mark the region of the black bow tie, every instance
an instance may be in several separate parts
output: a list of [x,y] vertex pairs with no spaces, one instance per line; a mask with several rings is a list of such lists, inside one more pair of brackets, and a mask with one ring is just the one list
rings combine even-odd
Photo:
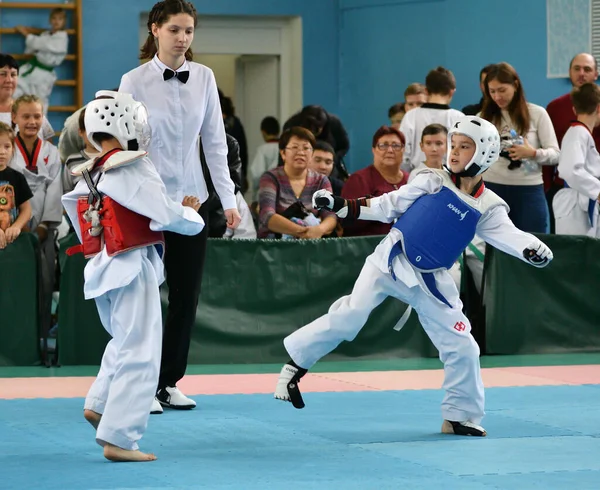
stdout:
[[189,77],[189,71],[185,71],[177,72],[174,71],[169,69],[165,69],[163,73],[163,78],[165,81],[169,80],[174,77],[176,77],[180,81],[185,84],[188,81]]

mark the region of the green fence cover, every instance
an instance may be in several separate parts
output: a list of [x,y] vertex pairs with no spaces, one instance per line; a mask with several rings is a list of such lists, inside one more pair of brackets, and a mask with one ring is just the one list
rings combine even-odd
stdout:
[[37,260],[39,244],[36,237],[28,233],[22,233],[16,241],[0,251],[0,366],[27,365],[32,365],[40,362],[40,357],[38,323],[38,265]]
[[[197,364],[248,363],[279,363],[288,358],[281,343],[285,336],[324,313],[337,298],[350,292],[366,257],[375,249],[381,236],[309,241],[249,241],[209,240],[202,293],[191,343],[189,362]],[[552,248],[555,258],[548,268],[537,269],[489,247],[486,268],[486,304],[485,349],[488,354],[512,354],[596,351],[600,349],[600,303],[595,299],[600,287],[600,241],[583,237],[543,235],[542,239]],[[32,365],[40,362],[38,323],[37,242],[34,236],[24,233],[15,243],[0,252],[0,279],[2,283],[0,333],[0,365]],[[65,249],[78,242],[74,234],[62,240],[60,258],[62,272],[59,311],[59,362],[64,365],[98,365],[109,337],[100,324],[94,302],[83,300],[83,269],[86,262],[81,255],[65,256]],[[434,357],[438,354],[413,315],[400,333],[391,330],[407,306],[390,298],[374,311],[366,326],[353,343],[343,343],[328,359],[412,357]],[[164,308],[167,291],[162,289]]]
[[547,268],[538,269],[488,246],[486,275],[486,350],[488,354],[518,354],[580,352],[598,351],[600,347],[600,302],[597,298],[600,290],[600,240],[584,237],[549,235],[538,235],[553,251],[554,259]]

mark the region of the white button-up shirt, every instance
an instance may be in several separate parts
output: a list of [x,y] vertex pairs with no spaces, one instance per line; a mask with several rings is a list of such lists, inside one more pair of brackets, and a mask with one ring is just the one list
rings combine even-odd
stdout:
[[201,135],[207,164],[215,188],[224,209],[236,208],[235,187],[230,175],[227,160],[228,151],[224,125],[215,78],[212,70],[201,64],[186,61],[177,71],[189,71],[189,80],[184,84],[175,77],[167,81],[163,79],[164,69],[170,69],[155,56],[151,61],[123,75],[118,91],[132,94],[135,99],[145,104],[149,114],[149,121],[152,131],[152,140],[148,153],[166,186],[169,197],[179,202],[187,195],[197,196],[202,203],[209,197],[201,165],[199,149],[199,138]]

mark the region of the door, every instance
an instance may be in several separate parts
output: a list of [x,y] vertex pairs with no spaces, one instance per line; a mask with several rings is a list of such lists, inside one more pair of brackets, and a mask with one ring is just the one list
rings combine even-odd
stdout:
[[253,159],[257,149],[264,142],[261,135],[260,126],[262,119],[267,116],[274,116],[280,121],[281,126],[285,121],[280,120],[280,60],[278,55],[245,55],[237,58],[236,63],[236,79],[235,102],[236,114],[243,123],[247,139],[249,163]]

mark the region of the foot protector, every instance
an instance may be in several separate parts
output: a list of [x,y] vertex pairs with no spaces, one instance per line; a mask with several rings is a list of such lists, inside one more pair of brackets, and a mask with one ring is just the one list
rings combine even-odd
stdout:
[[487,433],[484,428],[469,421],[460,422],[444,420],[442,427],[442,433],[459,435],[466,436],[470,436],[485,437]]
[[307,370],[294,366],[288,363],[284,365],[280,373],[275,392],[274,397],[278,399],[291,402],[294,407],[298,409],[304,408],[305,404],[298,386],[300,379],[306,374]]

